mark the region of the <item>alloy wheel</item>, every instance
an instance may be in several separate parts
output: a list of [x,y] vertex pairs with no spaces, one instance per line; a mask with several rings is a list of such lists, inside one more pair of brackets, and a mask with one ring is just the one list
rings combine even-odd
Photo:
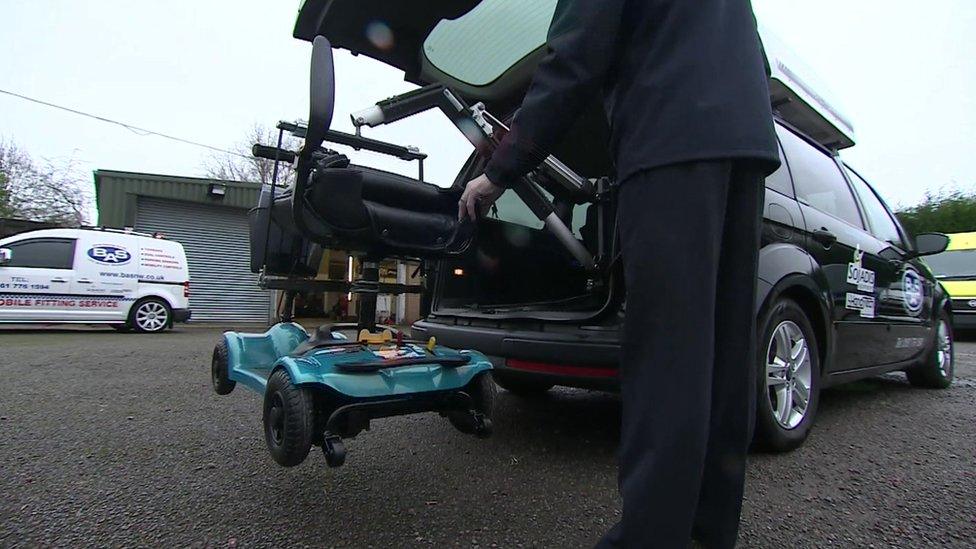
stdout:
[[149,332],[159,331],[167,326],[168,320],[168,313],[165,306],[160,303],[153,301],[149,301],[140,305],[136,312],[136,323],[140,329]]
[[797,427],[805,418],[809,404],[812,379],[812,364],[808,342],[801,329],[795,322],[787,320],[782,322],[773,330],[766,352],[766,377],[767,399],[774,416],[781,427],[789,430]]
[[940,370],[945,377],[949,377],[952,372],[952,347],[953,345],[951,333],[948,323],[945,319],[939,321],[937,336],[937,359]]

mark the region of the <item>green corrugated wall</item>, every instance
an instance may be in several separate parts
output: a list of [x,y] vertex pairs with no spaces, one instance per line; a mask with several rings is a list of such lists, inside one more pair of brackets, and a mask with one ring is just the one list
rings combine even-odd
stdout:
[[[260,188],[260,184],[175,176],[104,170],[96,170],[94,176],[99,226],[121,228],[134,226],[136,214],[138,196],[143,196],[246,209],[254,207],[257,202]],[[209,189],[211,184],[220,184],[226,186],[226,195],[221,198],[210,196]]]

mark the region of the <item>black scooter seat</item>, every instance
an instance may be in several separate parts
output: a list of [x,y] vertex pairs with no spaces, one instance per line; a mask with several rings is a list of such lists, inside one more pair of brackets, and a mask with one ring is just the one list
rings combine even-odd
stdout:
[[[406,257],[422,259],[434,259],[464,251],[473,236],[474,224],[457,220],[457,206],[462,190],[458,188],[445,188],[385,171],[351,164],[341,154],[324,161],[312,172],[304,198],[296,198],[290,190],[282,192],[275,197],[272,209],[275,225],[291,238],[306,239],[329,249],[337,249],[381,257]],[[259,207],[252,212],[252,245],[263,245],[267,222]],[[276,232],[272,232],[271,254],[290,254]],[[296,199],[301,201],[303,223],[296,223],[294,204]]]

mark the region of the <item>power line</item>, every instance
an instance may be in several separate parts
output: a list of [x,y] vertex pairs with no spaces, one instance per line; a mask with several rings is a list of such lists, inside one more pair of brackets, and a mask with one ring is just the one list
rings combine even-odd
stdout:
[[0,93],[41,105],[115,125],[120,126],[140,136],[152,135],[178,142],[244,158],[251,160],[249,156],[206,144],[139,127],[93,114],[52,103],[6,90],[0,88]]

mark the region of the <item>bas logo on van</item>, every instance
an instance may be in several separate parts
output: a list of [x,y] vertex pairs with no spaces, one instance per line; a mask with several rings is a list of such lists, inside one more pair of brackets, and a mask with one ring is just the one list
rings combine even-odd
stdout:
[[123,248],[110,245],[95,245],[87,251],[87,255],[93,260],[103,264],[120,265],[128,263],[131,259],[131,254]]

